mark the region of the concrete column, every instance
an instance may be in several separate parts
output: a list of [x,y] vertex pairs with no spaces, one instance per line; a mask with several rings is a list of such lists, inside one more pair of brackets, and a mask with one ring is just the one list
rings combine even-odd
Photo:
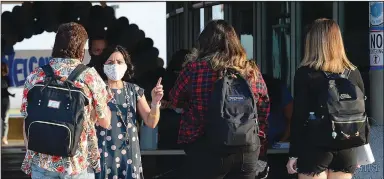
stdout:
[[369,42],[370,40],[370,67],[371,65],[370,74],[370,86],[371,116],[375,125],[383,125],[384,118],[383,111],[384,106],[383,77],[384,79],[383,67],[384,55],[383,57],[384,44],[383,40],[384,34],[384,26],[383,19],[384,21],[383,8],[383,2],[369,2],[369,7],[370,17],[369,21],[370,29]]

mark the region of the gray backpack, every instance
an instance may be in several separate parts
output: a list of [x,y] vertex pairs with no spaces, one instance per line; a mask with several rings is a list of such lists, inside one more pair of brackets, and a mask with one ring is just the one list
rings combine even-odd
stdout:
[[258,136],[259,129],[258,128],[257,111],[255,98],[250,85],[247,80],[234,70],[229,69],[224,71],[219,79],[214,83],[214,87],[208,102],[208,110],[204,117],[205,117],[207,122],[206,127],[205,134],[212,149],[219,152],[229,153],[239,151],[255,151],[260,145],[260,140]]

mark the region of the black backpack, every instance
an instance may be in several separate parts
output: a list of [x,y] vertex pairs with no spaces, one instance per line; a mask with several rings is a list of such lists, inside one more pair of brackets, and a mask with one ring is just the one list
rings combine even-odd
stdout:
[[[87,68],[84,64],[79,64],[66,79],[61,79],[61,77],[54,75],[53,69],[48,65],[43,66],[42,68],[46,75],[45,81],[42,83],[37,83],[28,93],[27,117],[25,121],[26,126],[25,131],[28,138],[28,149],[37,152],[56,156],[71,157],[75,155],[80,139],[81,134],[83,130],[84,114],[84,107],[88,105],[89,103],[88,99],[82,90],[74,86],[73,81]],[[58,84],[57,80],[63,81],[63,84]]]
[[365,110],[365,96],[362,90],[348,79],[351,72],[351,70],[345,70],[344,74],[335,74],[324,72],[325,77],[325,81],[321,83],[323,87],[319,91],[313,90],[313,93],[320,92],[317,94],[318,98],[317,107],[313,108],[310,112],[315,112],[316,120],[308,120],[312,134],[317,133],[315,141],[324,141],[319,143],[335,146],[343,146],[343,148],[350,148],[360,146],[368,143],[369,127],[368,119]]
[[260,140],[258,136],[259,129],[258,126],[256,102],[254,95],[248,81],[237,72],[231,69],[227,69],[222,72],[220,78],[215,82],[211,96],[208,102],[208,109],[205,115],[206,121],[205,135],[208,143],[214,151],[228,153],[240,151],[256,151],[260,145]]

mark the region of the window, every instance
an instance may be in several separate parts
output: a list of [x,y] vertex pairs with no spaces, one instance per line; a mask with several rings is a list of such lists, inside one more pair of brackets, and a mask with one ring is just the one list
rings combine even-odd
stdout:
[[290,67],[289,63],[290,57],[290,44],[291,40],[290,29],[290,2],[266,2],[266,28],[265,26],[266,34],[266,59],[263,60],[267,63],[263,67],[268,69],[264,70],[269,76],[280,79],[287,84],[289,84],[290,78]]
[[200,32],[202,32],[205,26],[205,19],[204,12],[204,8],[200,8]]
[[253,34],[253,23],[256,23],[254,19],[256,18],[253,15],[253,2],[234,2],[232,8],[233,16],[234,22],[233,20],[233,25],[240,39],[241,43],[245,49],[247,54],[247,58],[250,59],[254,59],[254,49],[255,35],[257,34]]
[[216,5],[212,6],[212,20],[220,19],[224,19],[224,5],[222,4],[218,4],[220,5]]
[[252,34],[241,34],[240,39],[241,43],[244,48],[246,52],[247,56],[248,59],[252,59],[253,57],[254,52],[253,51],[254,46],[253,45],[253,41],[254,43],[253,39],[254,39]]

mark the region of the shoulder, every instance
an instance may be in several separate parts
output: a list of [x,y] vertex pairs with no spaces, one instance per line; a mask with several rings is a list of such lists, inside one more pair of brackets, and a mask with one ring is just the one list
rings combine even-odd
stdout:
[[298,68],[295,73],[296,75],[299,74],[299,75],[307,73],[314,71],[314,69],[307,66],[302,66]]
[[361,74],[361,73],[357,67],[356,69],[352,70],[351,69],[350,75],[356,76],[360,76]]
[[361,73],[357,68],[353,70],[351,70],[349,77],[350,80],[354,80],[358,82],[359,82],[361,81],[362,83],[362,77]]
[[142,88],[138,85],[134,83],[129,82],[125,82],[125,83],[130,90],[138,91],[143,90],[145,89]]
[[78,85],[81,86],[84,84],[89,87],[96,89],[105,89],[107,85],[106,85],[105,81],[101,78],[99,74],[95,69],[94,67],[89,67],[83,71],[75,81],[80,82]]
[[198,60],[196,61],[192,61],[187,63],[184,67],[185,70],[192,71],[197,69],[210,68],[209,61],[205,60]]
[[137,96],[137,100],[141,99],[141,98],[144,94],[144,89],[142,88],[138,85],[134,83],[126,82],[125,82],[127,90],[130,91],[131,95],[132,93],[135,94]]
[[87,67],[82,73],[79,77],[81,78],[79,79],[83,78],[85,83],[90,83],[94,81],[95,80],[89,80],[92,79],[96,79],[98,77],[101,79],[100,75],[98,73],[94,67]]
[[45,77],[45,75],[44,70],[40,67],[35,68],[27,77],[27,80],[31,80]]
[[98,74],[98,73],[94,67],[92,66],[90,66],[86,65],[86,68],[83,73],[89,75],[91,75]]
[[302,66],[298,68],[295,73],[295,79],[299,80],[300,81],[304,80],[304,81],[310,78],[310,75],[314,72],[316,72],[316,70],[307,66]]

